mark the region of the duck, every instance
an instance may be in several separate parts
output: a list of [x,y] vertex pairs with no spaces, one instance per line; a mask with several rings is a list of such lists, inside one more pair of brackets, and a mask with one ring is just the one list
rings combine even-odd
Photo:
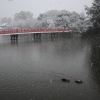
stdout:
[[82,84],[84,82],[81,80],[75,80],[75,83]]
[[61,80],[64,82],[70,82],[70,80],[68,79],[62,78]]

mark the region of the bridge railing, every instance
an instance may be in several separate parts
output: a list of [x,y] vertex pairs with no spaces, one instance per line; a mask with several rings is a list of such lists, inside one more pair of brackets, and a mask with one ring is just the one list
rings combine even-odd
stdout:
[[25,33],[28,32],[26,33],[34,32],[32,33],[37,32],[58,32],[69,31],[67,32],[73,31],[69,28],[66,29],[62,28],[26,28],[24,29],[4,29],[0,30],[0,34],[8,34],[21,33]]

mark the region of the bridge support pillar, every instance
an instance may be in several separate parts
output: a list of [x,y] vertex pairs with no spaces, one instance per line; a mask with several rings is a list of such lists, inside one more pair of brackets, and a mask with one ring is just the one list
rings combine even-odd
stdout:
[[59,35],[57,34],[59,33],[51,33],[51,37],[54,38]]
[[14,35],[10,35],[12,41],[13,40],[18,40],[18,34]]
[[41,33],[37,33],[33,34],[34,38],[35,39],[41,39]]
[[39,39],[41,39],[41,33],[39,33]]

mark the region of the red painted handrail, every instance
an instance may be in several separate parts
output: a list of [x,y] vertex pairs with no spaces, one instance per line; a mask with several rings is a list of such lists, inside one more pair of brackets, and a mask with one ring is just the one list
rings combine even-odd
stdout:
[[60,28],[26,28],[24,29],[2,29],[0,30],[0,34],[10,34],[19,33],[32,32],[59,32],[62,31],[60,32],[65,31],[70,31],[68,32],[72,31],[69,27],[68,29]]

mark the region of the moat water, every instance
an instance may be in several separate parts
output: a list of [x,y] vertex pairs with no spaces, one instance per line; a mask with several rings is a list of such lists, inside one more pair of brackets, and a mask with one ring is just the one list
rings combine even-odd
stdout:
[[[23,38],[22,39],[20,38],[17,42],[15,41],[10,41],[10,39],[6,36],[0,36],[0,100],[100,100],[100,38],[90,38],[86,39],[80,38],[72,38],[68,37],[60,38],[51,38],[38,40],[38,39],[34,40],[29,37],[27,39]],[[60,81],[62,77],[63,78],[70,79],[69,83]],[[79,79],[83,81],[82,85],[80,84],[74,83],[76,82],[74,81]]]

